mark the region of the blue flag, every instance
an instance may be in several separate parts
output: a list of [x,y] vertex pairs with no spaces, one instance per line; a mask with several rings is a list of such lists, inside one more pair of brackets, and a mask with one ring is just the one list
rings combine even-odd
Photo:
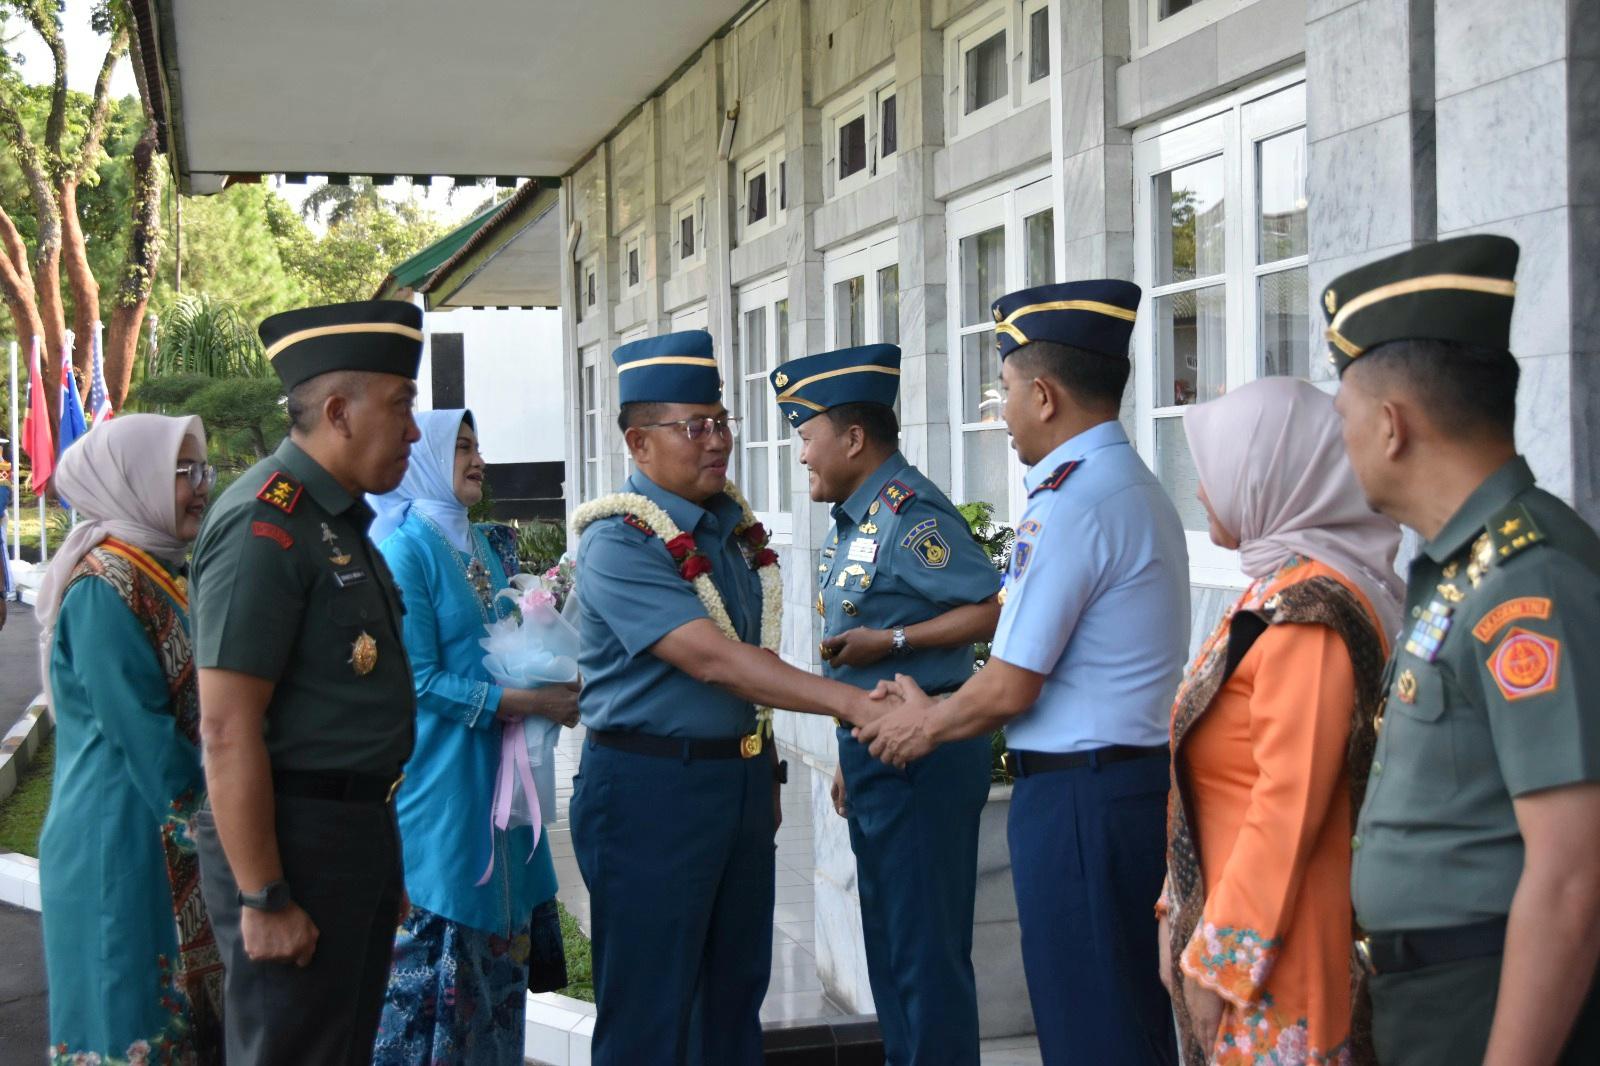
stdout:
[[[73,375],[71,353],[64,353],[61,370],[61,383],[58,444],[58,456],[63,454],[76,440],[86,434],[88,430],[78,390]],[[70,508],[71,504],[62,495],[61,502]]]

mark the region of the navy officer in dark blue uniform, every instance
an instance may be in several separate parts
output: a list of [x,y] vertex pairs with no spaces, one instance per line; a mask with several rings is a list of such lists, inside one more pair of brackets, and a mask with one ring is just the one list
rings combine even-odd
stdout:
[[[816,608],[825,620],[820,651],[826,675],[869,691],[898,672],[913,676],[930,695],[955,691],[974,671],[974,642],[990,640],[999,616],[999,574],[950,500],[899,452],[895,411],[901,353],[897,346],[880,344],[808,356],[780,365],[770,376],[781,412],[800,437],[812,500],[831,502],[834,525],[818,566]],[[979,1057],[978,1009],[971,957],[979,820],[990,787],[992,754],[987,734],[954,742],[899,770],[875,758],[841,725],[834,791],[835,808],[847,818],[856,860],[870,982],[889,1066],[974,1065]]]
[[599,1066],[743,1066],[763,1060],[759,1010],[770,977],[778,787],[784,770],[758,717],[758,704],[863,722],[882,708],[858,688],[789,667],[774,653],[782,593],[772,549],[726,480],[735,424],[721,401],[719,373],[708,333],[692,330],[634,342],[617,349],[622,430],[636,469],[619,493],[580,507],[572,523],[581,536],[577,559],[584,686],[579,708],[587,733],[571,806],[574,849],[591,898],[596,1019],[591,1060]]

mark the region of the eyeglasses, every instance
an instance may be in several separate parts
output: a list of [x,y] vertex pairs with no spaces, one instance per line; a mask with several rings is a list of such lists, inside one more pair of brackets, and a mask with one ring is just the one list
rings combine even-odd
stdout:
[[730,440],[738,438],[737,418],[730,416],[721,418],[704,417],[683,419],[656,423],[642,424],[636,428],[663,428],[677,426],[682,426],[687,437],[691,442],[699,443],[715,431],[719,436],[725,434]]
[[178,464],[175,471],[176,475],[187,479],[192,489],[198,491],[204,488],[208,488],[214,483],[216,471],[214,466],[204,462],[186,461]]

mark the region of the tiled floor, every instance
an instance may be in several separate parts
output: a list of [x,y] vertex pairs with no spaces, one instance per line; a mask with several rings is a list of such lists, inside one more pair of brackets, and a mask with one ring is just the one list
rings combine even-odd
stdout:
[[[824,994],[816,969],[813,881],[814,877],[810,794],[805,774],[794,774],[782,795],[784,820],[777,837],[771,984],[761,1011],[763,1021],[786,1021],[841,1016],[845,1013]],[[585,929],[589,929],[590,914],[588,896],[573,853],[568,812],[572,778],[577,771],[583,730],[565,731],[555,753],[559,820],[550,830],[551,849],[560,883],[559,898]],[[984,1041],[983,1066],[1030,1066],[1041,1061],[1033,1038]]]

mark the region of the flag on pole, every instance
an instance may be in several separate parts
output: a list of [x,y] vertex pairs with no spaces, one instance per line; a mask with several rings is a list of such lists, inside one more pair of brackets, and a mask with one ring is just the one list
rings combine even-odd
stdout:
[[[58,455],[64,455],[69,447],[88,432],[78,388],[74,377],[71,353],[70,350],[62,352],[59,417]],[[62,495],[61,502],[70,508],[72,504]]]
[[88,415],[93,424],[97,425],[114,415],[104,374],[104,363],[102,345],[102,331],[97,325],[93,339]]
[[31,461],[30,488],[36,494],[42,496],[53,473],[55,462],[55,450],[43,387],[40,354],[40,339],[35,335],[29,363],[29,402],[22,435],[21,445]]

